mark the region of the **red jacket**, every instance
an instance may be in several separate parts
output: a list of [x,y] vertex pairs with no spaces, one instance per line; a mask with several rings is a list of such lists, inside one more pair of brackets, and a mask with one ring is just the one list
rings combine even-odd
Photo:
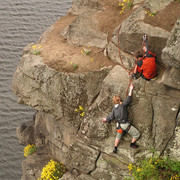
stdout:
[[148,51],[147,55],[142,57],[140,61],[137,61],[138,69],[137,67],[138,72],[142,73],[143,74],[145,78],[150,79],[154,78],[157,74],[156,59],[156,55],[149,51]]

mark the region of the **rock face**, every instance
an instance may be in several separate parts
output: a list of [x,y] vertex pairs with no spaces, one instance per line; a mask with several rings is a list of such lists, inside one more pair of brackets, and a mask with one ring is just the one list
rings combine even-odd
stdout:
[[[95,19],[94,15],[96,13],[91,11],[86,13],[85,13],[78,16],[69,27],[62,32],[62,35],[66,38],[69,43],[79,46],[81,45],[90,46],[95,46],[101,48],[105,48],[107,45],[107,35],[97,30],[97,23],[93,20]],[[86,27],[85,25],[86,23]]]
[[[17,130],[17,134],[20,144],[26,145],[33,142],[37,148],[37,152],[32,157],[28,157],[23,163],[23,175],[22,180],[35,179],[40,176],[41,169],[50,158],[64,162],[68,169],[68,173],[61,179],[88,180],[102,179],[104,180],[124,178],[129,176],[127,166],[128,164],[150,155],[149,149],[154,149],[162,155],[167,154],[174,158],[180,160],[179,148],[180,126],[179,120],[180,94],[179,53],[178,48],[180,32],[180,24],[178,19],[173,30],[169,32],[164,29],[147,24],[143,21],[145,17],[144,9],[149,8],[156,9],[156,11],[164,9],[171,1],[159,1],[158,7],[155,0],[147,1],[142,5],[122,23],[119,35],[122,59],[124,64],[127,69],[132,69],[133,65],[131,52],[141,46],[140,40],[143,34],[147,34],[149,38],[149,46],[152,51],[158,54],[160,63],[159,72],[162,68],[162,65],[168,67],[156,81],[146,81],[140,78],[134,81],[134,88],[132,101],[129,107],[129,118],[134,126],[141,132],[141,136],[137,143],[141,146],[136,150],[129,148],[131,138],[127,133],[121,141],[116,155],[112,153],[116,133],[114,120],[110,123],[102,123],[101,119],[107,116],[111,111],[113,106],[112,99],[114,95],[119,95],[124,101],[126,97],[130,76],[121,65],[118,53],[118,42],[117,33],[119,26],[115,29],[111,41],[107,41],[107,34],[100,32],[96,26],[97,24],[94,18],[96,13],[104,10],[104,1],[94,0],[89,1],[75,0],[72,7],[69,12],[78,16],[70,25],[61,32],[68,42],[78,46],[81,45],[94,46],[102,48],[106,48],[108,57],[120,64],[113,67],[105,67],[96,71],[81,73],[73,73],[59,72],[47,66],[43,61],[42,57],[38,56],[32,54],[30,44],[24,50],[23,56],[17,68],[13,78],[13,91],[18,97],[19,102],[33,107],[37,112],[33,121],[21,125]],[[85,110],[84,117],[74,110],[82,106]]]
[[180,69],[180,52],[179,54],[180,50],[180,16],[175,25],[175,26],[171,32],[171,34],[169,38],[168,39],[166,47],[163,50],[162,57],[164,64],[172,66],[176,68]]

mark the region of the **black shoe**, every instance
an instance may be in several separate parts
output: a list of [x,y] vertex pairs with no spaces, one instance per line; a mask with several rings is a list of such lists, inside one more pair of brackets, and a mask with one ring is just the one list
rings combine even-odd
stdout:
[[131,143],[130,146],[132,148],[138,148],[139,146],[134,143]]
[[117,153],[117,147],[114,147],[113,153]]

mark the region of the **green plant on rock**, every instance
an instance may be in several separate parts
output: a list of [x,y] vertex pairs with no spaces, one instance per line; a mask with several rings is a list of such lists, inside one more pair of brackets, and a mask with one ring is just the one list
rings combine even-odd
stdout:
[[32,53],[35,55],[40,55],[41,53],[41,51],[40,50],[36,50]]
[[33,45],[31,49],[31,52],[35,55],[40,55],[41,53],[41,48],[43,48],[39,45]]
[[79,115],[83,117],[85,113],[86,110],[80,105],[79,104],[79,109],[75,109],[75,111],[79,113]]
[[60,178],[65,174],[67,170],[64,164],[60,162],[55,161],[51,159],[49,163],[48,161],[48,163],[42,170],[40,179],[39,177],[38,180],[56,180]]
[[83,47],[81,51],[82,55],[84,53],[87,55],[89,55],[91,51],[92,50],[88,48],[90,47],[86,48]]
[[156,14],[156,12],[152,12],[149,10],[145,10],[145,13],[152,17],[154,17]]
[[74,70],[78,69],[78,65],[76,64],[72,64]]
[[176,160],[171,160],[171,159],[166,157],[164,158],[157,157],[154,157],[150,158],[144,159],[135,164],[136,165],[130,164],[128,165],[129,173],[133,176],[127,179],[130,180],[132,179],[135,180],[146,180],[144,179],[153,180],[161,180],[165,179],[176,180],[180,179],[180,162]]
[[31,144],[27,145],[24,149],[24,156],[26,157],[34,153],[34,151],[35,153],[37,149],[35,145],[32,144],[30,145]]

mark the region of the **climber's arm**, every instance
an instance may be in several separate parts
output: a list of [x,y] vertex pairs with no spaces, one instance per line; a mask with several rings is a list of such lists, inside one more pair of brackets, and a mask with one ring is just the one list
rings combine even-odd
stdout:
[[103,117],[102,122],[109,122],[114,119],[114,110],[112,110],[112,112],[106,117],[108,118],[104,118]]

